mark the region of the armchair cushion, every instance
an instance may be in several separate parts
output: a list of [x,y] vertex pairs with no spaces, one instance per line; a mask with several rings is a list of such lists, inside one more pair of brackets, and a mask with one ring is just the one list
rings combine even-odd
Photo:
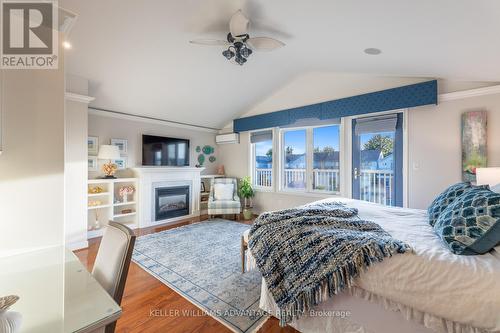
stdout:
[[208,204],[208,215],[227,214],[239,214],[241,209],[241,205],[240,200],[237,194],[237,180],[234,178],[215,178],[211,186]]
[[230,183],[232,184],[215,183],[214,186],[214,197],[215,201],[224,200],[233,200],[234,190],[234,184]]
[[214,201],[209,201],[208,204],[208,208],[211,209],[223,209],[221,210],[228,209],[233,209],[237,208],[239,210],[242,204],[238,201],[228,200],[216,200]]

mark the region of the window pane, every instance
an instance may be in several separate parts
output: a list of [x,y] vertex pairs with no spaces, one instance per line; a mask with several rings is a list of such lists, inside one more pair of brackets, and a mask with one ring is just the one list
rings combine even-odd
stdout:
[[284,134],[284,166],[283,175],[284,179],[283,183],[284,188],[293,189],[306,189],[306,130],[296,130],[294,131],[286,131]]
[[258,142],[254,144],[255,148],[255,162],[254,185],[258,186],[267,187],[272,187],[272,162],[273,158],[272,143],[273,145],[272,139],[268,141]]
[[185,160],[186,153],[187,147],[186,143],[178,143],[177,146],[177,159],[176,163],[179,165],[184,165],[186,161]]
[[359,159],[360,163],[359,184],[359,199],[391,206],[396,204],[393,198],[394,174],[394,156],[395,132],[379,132],[377,133],[368,133],[359,135]]
[[313,128],[313,189],[319,191],[340,192],[340,186],[340,126],[336,125],[333,126]]
[[176,145],[174,144],[168,144],[167,149],[168,163],[171,165],[175,165],[175,157]]

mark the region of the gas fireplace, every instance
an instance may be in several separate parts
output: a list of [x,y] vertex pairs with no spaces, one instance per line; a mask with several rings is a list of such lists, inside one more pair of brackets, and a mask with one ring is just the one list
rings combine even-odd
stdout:
[[155,221],[159,221],[167,219],[191,214],[190,213],[189,208],[189,186],[177,186],[173,187],[161,187],[155,189]]

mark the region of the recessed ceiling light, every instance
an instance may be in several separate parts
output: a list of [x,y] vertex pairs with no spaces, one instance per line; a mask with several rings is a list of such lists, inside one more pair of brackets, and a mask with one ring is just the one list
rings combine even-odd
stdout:
[[378,55],[382,53],[382,51],[380,49],[376,48],[368,48],[364,50],[365,53],[371,55]]
[[71,43],[67,41],[64,41],[63,43],[63,47],[66,49],[71,49],[72,47]]

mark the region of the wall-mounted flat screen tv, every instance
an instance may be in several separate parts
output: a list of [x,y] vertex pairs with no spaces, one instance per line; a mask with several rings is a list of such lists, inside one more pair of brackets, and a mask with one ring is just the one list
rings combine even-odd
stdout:
[[142,162],[143,166],[189,166],[189,147],[190,143],[189,140],[176,138],[147,135],[142,135]]

